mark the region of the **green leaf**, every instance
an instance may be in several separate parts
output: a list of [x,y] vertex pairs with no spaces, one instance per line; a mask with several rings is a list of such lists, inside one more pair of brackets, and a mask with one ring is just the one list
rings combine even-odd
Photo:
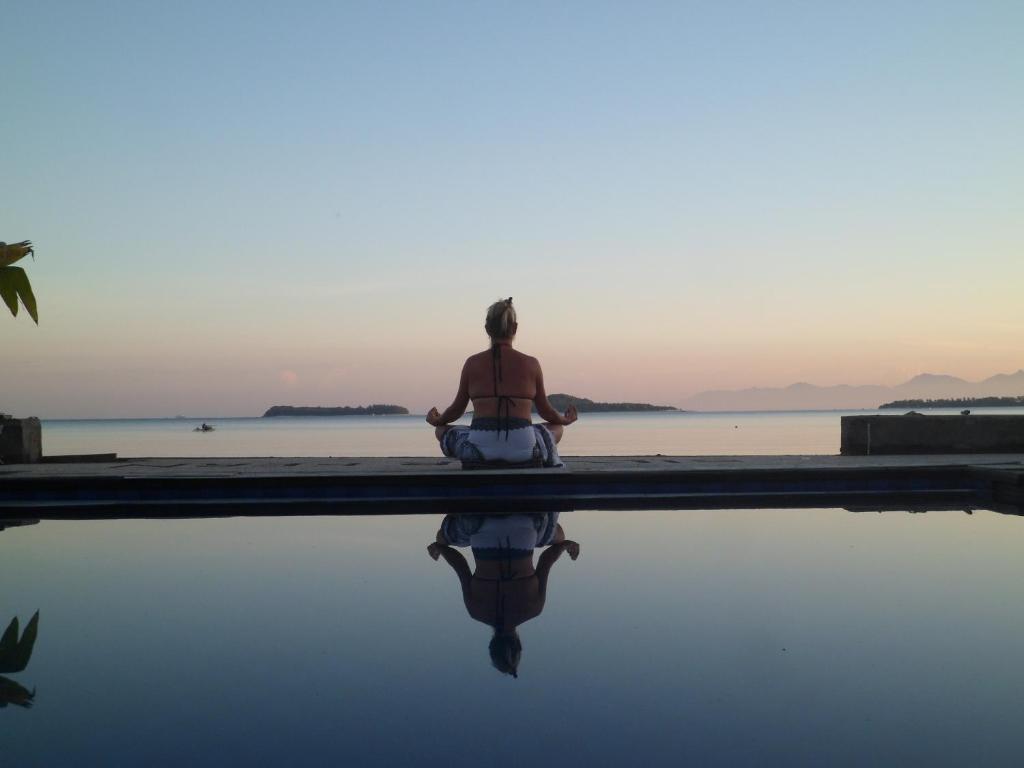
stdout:
[[21,267],[0,267],[0,296],[15,317],[18,313],[18,299],[20,299],[34,321],[38,324],[37,304],[27,275]]
[[36,299],[32,290],[28,276],[22,268],[17,268],[22,274],[17,286],[18,292],[22,302],[32,318],[34,322],[38,325],[38,312]]
[[24,631],[18,644],[14,660],[17,669],[5,670],[7,672],[17,672],[22,671],[28,666],[37,638],[38,632],[39,612],[37,611],[30,620]]
[[0,296],[10,311],[13,316],[17,316],[19,308],[17,293],[11,273],[16,268],[6,267],[0,269]]
[[28,666],[38,634],[39,611],[37,611],[30,620],[22,636],[18,640],[18,621],[16,616],[11,622],[0,644],[0,673],[7,674],[21,672]]
[[16,615],[11,621],[0,639],[0,652],[4,651],[7,649],[13,649],[17,644],[19,632],[19,622]]
[[8,266],[30,254],[34,256],[34,249],[31,242],[27,240],[12,244],[0,243],[0,267]]

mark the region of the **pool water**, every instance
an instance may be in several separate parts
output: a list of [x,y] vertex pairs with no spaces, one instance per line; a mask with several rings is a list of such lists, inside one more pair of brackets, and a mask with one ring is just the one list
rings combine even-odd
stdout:
[[[606,765],[1009,765],[1018,763],[1024,694],[1024,596],[1024,519],[987,511],[872,512],[767,510],[572,512],[559,517],[565,536],[580,547],[576,561],[567,550],[551,565],[539,614],[515,628],[521,648],[513,676],[495,668],[489,648],[495,630],[469,615],[457,568],[427,552],[442,519],[434,515],[45,522],[0,530],[0,632],[17,616],[20,634],[38,610],[38,634],[23,670],[7,637],[0,656],[0,764],[7,765]],[[521,594],[512,590],[495,609],[513,616]],[[478,567],[472,550],[459,549],[469,571]]]

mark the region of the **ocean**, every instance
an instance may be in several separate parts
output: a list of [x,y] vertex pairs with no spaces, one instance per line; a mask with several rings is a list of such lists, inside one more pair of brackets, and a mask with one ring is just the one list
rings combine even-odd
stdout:
[[[432,456],[440,453],[432,430],[421,415],[398,416],[197,418],[70,420],[43,420],[43,454],[117,453],[121,457],[258,456]],[[669,412],[582,414],[578,422],[567,429],[560,448],[563,455],[709,455],[836,454],[840,447],[840,416],[880,411],[843,411],[737,412]],[[974,413],[1023,413],[1024,408],[974,409]],[[205,434],[192,431],[203,421],[215,425],[216,430]],[[928,409],[929,413],[958,413],[957,409]]]

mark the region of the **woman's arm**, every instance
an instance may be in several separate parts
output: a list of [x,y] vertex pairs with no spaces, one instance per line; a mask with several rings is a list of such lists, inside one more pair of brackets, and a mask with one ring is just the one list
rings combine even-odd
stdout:
[[439,543],[435,541],[428,545],[428,553],[435,561],[442,557],[452,568],[458,577],[464,593],[468,590],[472,574],[467,562],[460,552],[448,545]]
[[538,583],[541,595],[546,595],[546,588],[551,568],[563,552],[568,552],[573,562],[578,558],[580,551],[580,545],[574,541],[566,539],[559,543],[553,544],[546,548],[539,558],[535,571],[538,577]]
[[576,406],[570,405],[564,415],[558,413],[548,400],[544,385],[542,369],[537,361],[535,406],[539,415],[548,422],[552,424],[567,426],[577,420]]
[[462,370],[456,395],[452,403],[443,413],[439,413],[435,407],[428,412],[426,420],[434,427],[445,425],[457,420],[465,413],[469,400],[468,376],[467,372],[468,360]]

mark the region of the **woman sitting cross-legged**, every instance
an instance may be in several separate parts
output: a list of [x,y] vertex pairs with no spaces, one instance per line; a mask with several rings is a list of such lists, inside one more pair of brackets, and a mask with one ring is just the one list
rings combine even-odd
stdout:
[[[556,446],[562,436],[564,427],[577,421],[576,407],[571,405],[564,414],[558,413],[547,399],[539,360],[511,348],[517,329],[516,314],[510,298],[495,303],[488,309],[485,325],[491,344],[489,350],[472,355],[464,364],[457,393],[453,402],[442,414],[433,407],[425,418],[434,427],[444,455],[460,459],[465,463],[532,464],[547,466],[562,466]],[[471,400],[474,411],[470,427],[448,425],[462,416]],[[540,416],[547,421],[542,424],[532,424],[531,414],[534,403]]]

